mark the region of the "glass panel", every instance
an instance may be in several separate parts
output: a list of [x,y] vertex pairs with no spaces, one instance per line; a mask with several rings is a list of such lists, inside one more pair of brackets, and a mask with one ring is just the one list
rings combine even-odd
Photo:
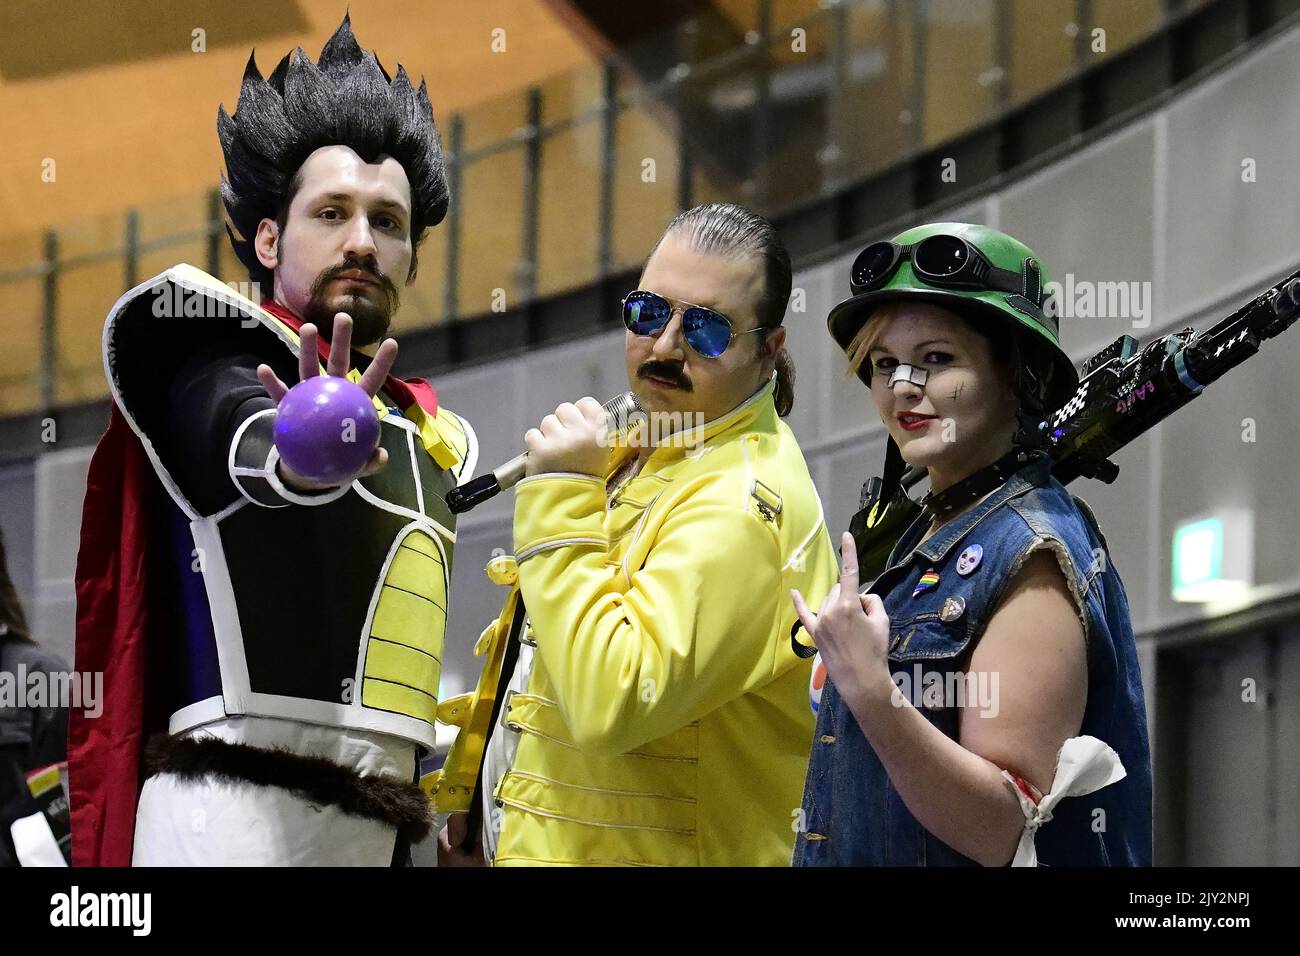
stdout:
[[[788,34],[790,29],[801,26],[807,27],[808,23],[823,14],[824,3],[819,0],[766,0],[769,7],[769,26],[774,36],[778,33]],[[712,4],[741,35],[757,29],[760,5],[765,0],[712,0]]]
[[[720,10],[715,2],[695,5],[700,9],[675,26],[658,32],[658,37],[646,37],[635,42],[642,49],[643,63],[654,62],[655,52],[670,49],[675,53],[675,58],[698,66],[735,50],[746,42],[747,34],[756,28],[756,1],[751,0],[747,3],[729,4],[732,9]],[[671,58],[664,66],[670,67],[674,64]]]
[[1010,104],[1022,102],[1064,81],[1073,72],[1074,56],[1074,41],[1069,29],[1074,23],[1077,5],[1076,0],[1011,0],[1008,15],[1010,28],[1008,74],[1008,92]]
[[[514,135],[526,124],[526,96],[521,91],[482,102],[463,113],[463,148],[470,151],[493,145]],[[440,133],[446,136],[446,129],[450,123],[450,117],[446,117],[439,126]]]
[[745,47],[742,57],[731,57],[725,65],[714,61],[697,69],[673,90],[671,97],[650,102],[650,115],[685,131],[684,137],[689,144],[693,178],[697,169],[714,181],[740,183],[753,177],[758,154],[753,145],[753,130],[756,117],[753,67],[759,56],[758,50]]
[[757,21],[757,11],[759,3],[763,0],[711,0],[711,5],[717,14],[721,16],[727,24],[743,36],[746,31],[755,29]]
[[115,300],[125,291],[122,258],[116,256],[108,260],[64,268],[59,274],[57,292],[55,401],[60,404],[72,404],[95,399],[107,395],[107,384],[104,376],[101,351],[101,336],[104,321]]
[[542,104],[542,121],[545,126],[576,118],[585,118],[588,113],[600,107],[603,95],[603,66],[599,63],[587,63],[561,74],[553,76],[539,84]]
[[[3,293],[6,311],[4,348],[0,352],[0,415],[7,416],[33,411],[39,407],[39,372],[41,361],[41,320],[43,312],[43,277],[1,283],[0,288]],[[27,265],[40,260],[40,245],[35,242],[8,239],[1,245],[7,262],[15,266]]]
[[[1105,30],[1105,54],[1093,54],[1102,57],[1112,55],[1149,35],[1159,27],[1163,18],[1163,0],[1092,0],[1092,27]],[[1091,35],[1088,39],[1090,52],[1095,39]]]
[[[770,20],[773,32],[782,31],[788,35],[789,30],[797,26],[808,26],[810,22],[820,16],[824,16],[824,4],[818,0],[770,0],[771,11]],[[878,6],[881,4],[876,0],[871,6]]]
[[[207,246],[205,241],[201,238],[179,243],[170,243],[165,247],[141,254],[137,259],[136,283],[143,282],[180,263],[186,263],[205,272],[207,267]],[[125,260],[117,266],[124,276]],[[124,281],[122,291],[126,291]],[[247,294],[247,289],[240,290]],[[269,294],[271,289],[263,292]]]
[[639,268],[677,210],[679,162],[675,127],[671,114],[657,106],[654,113],[647,109],[630,109],[620,112],[616,124],[613,218],[613,257],[615,269]]
[[[446,266],[448,226],[445,218],[439,225],[428,228],[417,251],[417,272],[414,284],[408,288],[399,284],[401,297],[399,310],[392,329],[395,334],[403,330],[425,327],[441,322],[445,317]],[[452,196],[452,203],[458,202],[461,196]]]
[[[0,415],[11,415],[33,410],[39,405],[38,379],[40,363],[40,334],[43,309],[43,277],[38,275],[30,278],[17,278],[0,282],[0,295],[4,296],[5,316],[3,325],[6,335],[4,348],[0,350]],[[37,265],[43,259],[44,239],[41,233],[9,234],[0,239],[0,260],[4,265],[0,272],[7,273],[25,269]]]
[[842,47],[831,51],[827,66],[830,76],[830,99],[828,103],[828,128],[824,155],[824,186],[859,179],[897,161],[908,150],[913,134],[910,109],[912,81],[911,17],[878,3],[866,3],[835,9],[826,28]]
[[[136,283],[143,282],[179,263],[186,263],[204,271],[208,268],[207,241],[202,234],[208,211],[208,197],[206,193],[197,193],[137,205],[138,240],[141,245],[162,241],[167,244],[139,255],[136,267]],[[221,241],[229,247],[229,241],[222,231]],[[125,258],[121,267],[125,281]],[[187,234],[194,238],[179,239]],[[240,277],[237,281],[248,281]]]
[[122,246],[125,230],[123,213],[119,211],[78,218],[58,227],[59,245],[59,259],[65,260],[87,255],[97,254]]
[[[137,204],[139,242],[146,243],[200,230],[207,217],[207,193],[189,194]],[[203,269],[205,263],[189,261],[193,265]]]
[[773,16],[771,39],[768,52],[774,62],[780,64],[792,63],[805,64],[809,61],[819,61],[829,56],[834,37],[830,30],[836,9],[824,11],[816,11],[785,22]]
[[[35,266],[42,260],[44,252],[44,234],[39,232],[12,233],[0,237],[0,271],[1,275]],[[9,287],[5,279],[0,279],[0,289]]]
[[[771,212],[797,204],[821,191],[824,161],[835,158],[826,152],[830,96],[835,86],[831,49],[833,20],[826,16],[809,19],[795,43],[786,35],[780,35],[767,47],[771,65],[769,74],[765,143],[753,134],[744,145],[757,158],[755,202],[762,210]],[[749,111],[751,125],[761,121],[757,97],[758,65],[746,78],[755,98],[755,108]]]
[[716,166],[703,166],[696,164],[692,169],[692,203],[699,204],[713,202],[729,202],[742,204],[745,200],[738,181]]
[[601,144],[601,120],[597,117],[543,139],[540,167],[537,293],[545,295],[587,284],[598,273],[600,205]]
[[457,291],[459,316],[470,316],[513,308],[520,304],[521,257],[523,229],[522,201],[525,175],[525,156],[522,148],[514,147],[505,152],[495,153],[469,163],[462,173],[459,204],[460,218],[458,259],[459,271]]
[[923,6],[925,20],[925,83],[922,113],[925,146],[942,142],[982,124],[993,116],[997,105],[997,80],[995,50],[995,9],[993,0],[931,0]]
[[[108,310],[125,289],[124,262],[121,251],[125,241],[125,215],[119,212],[83,218],[59,229],[59,270],[57,282],[55,393],[55,402],[69,404],[100,397],[107,392],[100,353],[101,332]],[[111,252],[108,258],[79,263],[74,260]]]

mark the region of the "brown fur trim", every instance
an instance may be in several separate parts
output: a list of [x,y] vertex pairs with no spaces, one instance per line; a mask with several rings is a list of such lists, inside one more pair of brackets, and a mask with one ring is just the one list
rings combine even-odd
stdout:
[[148,774],[170,773],[192,782],[209,775],[224,781],[276,787],[289,791],[312,804],[335,806],[350,815],[374,820],[394,826],[402,837],[413,843],[426,838],[433,822],[432,808],[426,795],[418,786],[388,778],[363,776],[324,757],[305,757],[282,749],[270,750],[211,737],[181,738],[159,733],[150,739],[144,756]]

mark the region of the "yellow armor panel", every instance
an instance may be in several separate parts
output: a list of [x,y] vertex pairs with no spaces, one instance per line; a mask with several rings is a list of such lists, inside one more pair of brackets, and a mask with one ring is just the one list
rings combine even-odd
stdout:
[[360,703],[364,706],[399,713],[432,723],[437,713],[437,695],[446,622],[447,571],[438,543],[424,531],[413,530],[403,539],[391,561],[376,604],[366,648]]

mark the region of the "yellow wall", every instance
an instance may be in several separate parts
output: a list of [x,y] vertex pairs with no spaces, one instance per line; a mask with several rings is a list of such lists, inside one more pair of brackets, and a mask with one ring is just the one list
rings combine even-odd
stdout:
[[[0,213],[9,233],[34,231],[152,200],[191,195],[216,184],[222,162],[214,123],[219,102],[233,112],[250,44],[220,45],[223,31],[266,4],[241,0],[195,6],[212,8],[205,16],[176,14],[174,5],[117,0],[110,4],[59,3],[57,17],[23,15],[52,5],[18,0],[0,3],[0,43],[56,47],[70,34],[101,30],[104,22],[120,24],[138,13],[137,31],[120,28],[97,39],[113,49],[113,63],[11,81],[0,66],[0,106],[5,142],[0,158]],[[513,0],[350,0],[353,27],[363,47],[376,50],[391,74],[400,61],[415,78],[425,75],[437,119],[589,61],[589,55],[544,3]],[[306,29],[256,38],[257,61],[265,76],[297,44],[314,59],[340,21],[346,5],[336,0],[292,0]],[[164,28],[174,32],[173,51],[136,59],[131,51],[141,34],[153,38]],[[191,29],[206,29],[207,53],[191,52]],[[506,29],[506,53],[491,53],[492,29]],[[56,160],[57,181],[41,182],[42,161]],[[105,22],[95,8],[120,8],[121,15]]]

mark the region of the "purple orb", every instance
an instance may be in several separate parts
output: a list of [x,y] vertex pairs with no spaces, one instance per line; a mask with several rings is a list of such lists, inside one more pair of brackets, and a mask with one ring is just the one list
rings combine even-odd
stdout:
[[371,398],[361,387],[344,378],[319,375],[296,384],[280,401],[274,429],[274,440],[281,458],[292,471],[307,479],[326,484],[343,484],[362,470],[378,446],[380,434],[379,418]]

